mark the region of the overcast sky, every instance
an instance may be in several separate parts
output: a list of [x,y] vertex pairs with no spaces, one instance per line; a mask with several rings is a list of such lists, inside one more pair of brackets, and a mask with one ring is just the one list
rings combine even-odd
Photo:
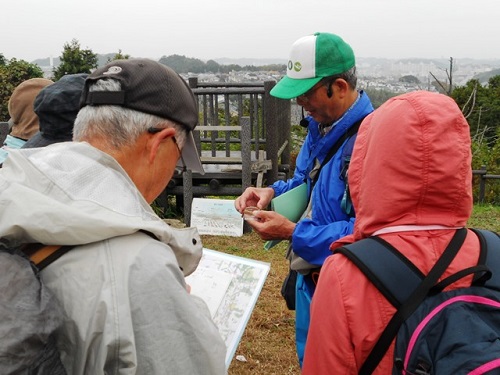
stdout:
[[157,59],[165,55],[179,54],[204,60],[226,57],[275,58],[286,60],[291,45],[296,39],[317,31],[326,31],[338,34],[352,46],[356,55],[362,57],[406,58],[412,57],[431,58],[500,58],[500,0],[211,0],[79,0],[13,0],[2,2],[1,11],[0,51],[7,59],[14,58],[30,61],[39,58],[60,56],[65,43],[77,38],[82,47],[101,54],[116,52],[120,49],[133,57],[145,57]]

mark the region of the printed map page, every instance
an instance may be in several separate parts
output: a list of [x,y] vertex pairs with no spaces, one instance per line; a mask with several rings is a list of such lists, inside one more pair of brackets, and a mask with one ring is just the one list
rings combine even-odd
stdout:
[[202,258],[196,271],[185,279],[191,287],[191,293],[203,299],[207,304],[221,335],[227,345],[226,366],[228,368],[250,317],[269,271],[271,264],[263,262],[236,256],[204,248]]

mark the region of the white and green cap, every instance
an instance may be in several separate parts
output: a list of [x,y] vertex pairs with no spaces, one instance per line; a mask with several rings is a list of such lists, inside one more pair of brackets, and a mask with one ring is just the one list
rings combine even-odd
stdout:
[[295,98],[307,92],[323,78],[339,74],[348,70],[355,66],[355,58],[352,48],[341,38],[333,33],[317,33],[303,37],[297,40],[292,46],[287,67],[287,73],[270,92],[273,96],[283,99],[290,99]]

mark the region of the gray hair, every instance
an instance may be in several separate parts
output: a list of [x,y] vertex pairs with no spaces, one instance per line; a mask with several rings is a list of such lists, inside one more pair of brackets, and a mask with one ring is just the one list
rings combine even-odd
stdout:
[[[140,135],[152,128],[174,128],[176,132],[175,139],[181,150],[186,140],[187,133],[186,129],[181,125],[173,121],[120,106],[114,105],[103,105],[101,106],[86,106],[80,109],[74,124],[73,135],[73,141],[87,141],[97,137],[105,139],[111,147],[117,149],[135,143]],[[121,83],[114,79],[101,79],[94,83],[89,87],[89,91],[121,91]]]
[[339,78],[344,79],[349,85],[353,90],[356,89],[357,81],[356,66],[355,66],[350,69],[342,73],[335,75],[323,78],[321,81],[325,86],[329,85],[331,83],[335,80]]

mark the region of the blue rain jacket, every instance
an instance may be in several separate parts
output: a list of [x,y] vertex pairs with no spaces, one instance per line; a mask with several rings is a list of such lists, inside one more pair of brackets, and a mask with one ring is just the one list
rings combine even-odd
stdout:
[[[341,176],[343,161],[343,150],[347,140],[332,158],[323,167],[311,195],[312,205],[311,218],[305,218],[298,222],[292,236],[291,244],[295,253],[307,261],[319,267],[331,253],[329,249],[331,243],[353,232],[354,220],[341,210],[341,202],[345,189],[345,181]],[[306,181],[308,185],[308,193],[311,194],[311,181],[309,173],[314,167],[316,158],[322,162],[335,142],[355,123],[373,111],[373,107],[366,93],[360,90],[360,97],[335,125],[325,136],[321,136],[318,123],[313,119],[309,117],[308,133],[296,161],[296,167],[293,177],[286,181],[278,181],[271,185],[275,192],[275,197],[282,194]],[[298,274],[296,289],[296,344],[300,364],[302,364],[303,355],[309,322],[309,307],[315,286],[308,277]]]

